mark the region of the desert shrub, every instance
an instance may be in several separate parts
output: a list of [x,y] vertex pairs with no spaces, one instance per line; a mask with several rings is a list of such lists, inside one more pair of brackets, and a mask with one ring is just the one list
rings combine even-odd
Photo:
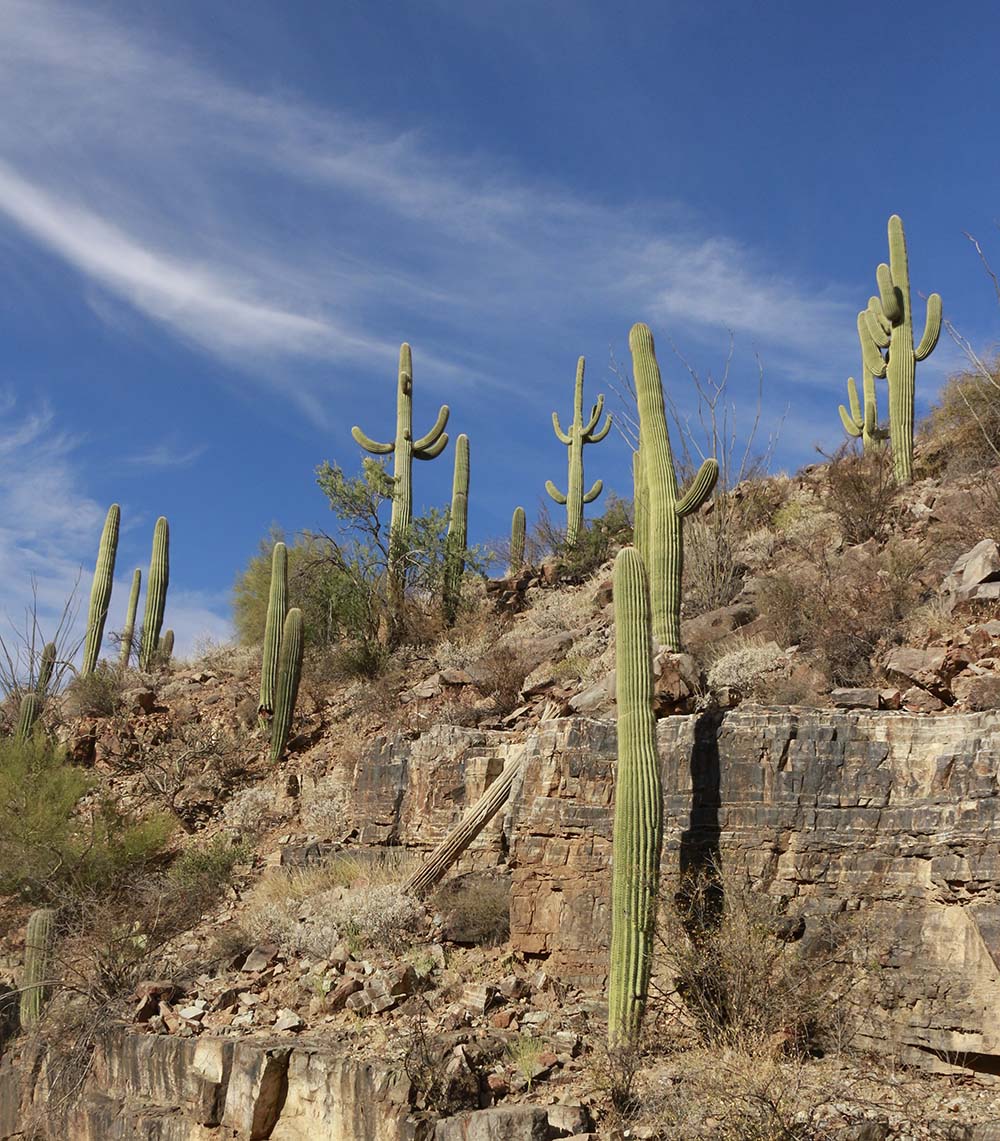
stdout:
[[431,907],[442,914],[445,931],[453,941],[477,945],[495,946],[506,941],[510,932],[510,881],[505,877],[476,875],[446,882],[433,897]]
[[881,537],[887,530],[895,513],[899,490],[893,476],[891,454],[888,448],[883,447],[867,453],[858,452],[845,443],[831,458],[826,470],[828,484],[827,505],[835,517],[845,541],[850,544],[858,544],[874,537]]
[[939,392],[937,400],[919,428],[920,449],[935,467],[939,467],[951,475],[964,475],[981,471],[1000,463],[1000,356],[990,361],[982,361],[982,367],[957,374],[949,379]]
[[111,717],[120,711],[125,681],[125,676],[117,667],[101,660],[91,674],[75,677],[67,688],[65,708],[69,717]]
[[736,691],[744,698],[755,693],[763,678],[772,671],[781,659],[783,653],[776,643],[738,639],[723,648],[718,656],[709,666],[707,678],[710,689],[714,691],[725,689]]
[[90,891],[102,892],[127,890],[128,882],[161,856],[173,826],[163,813],[143,818],[119,810],[110,799],[101,795],[95,778],[70,764],[62,751],[39,735],[24,742],[14,739],[0,740],[0,892],[18,892],[32,899],[60,898],[66,893]]
[[285,814],[276,798],[275,788],[263,785],[253,785],[237,791],[225,804],[224,815],[226,823],[241,833],[252,836],[257,836],[284,820]]
[[348,794],[342,781],[334,777],[328,776],[317,781],[314,787],[307,796],[304,792],[300,794],[300,821],[303,828],[312,833],[324,838],[330,838],[344,834],[347,816]]
[[185,849],[170,867],[167,878],[167,887],[187,896],[206,900],[218,895],[229,882],[235,867],[252,859],[252,851],[245,843],[233,843],[227,836],[217,836],[207,843],[193,845]]
[[476,686],[484,696],[493,699],[493,714],[501,717],[513,711],[520,702],[520,693],[526,677],[530,672],[524,659],[515,649],[501,646],[481,660],[477,668]]

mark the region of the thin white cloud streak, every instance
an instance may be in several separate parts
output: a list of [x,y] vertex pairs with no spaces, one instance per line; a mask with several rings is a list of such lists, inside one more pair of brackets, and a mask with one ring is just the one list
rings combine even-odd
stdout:
[[173,469],[191,466],[207,452],[207,446],[201,445],[183,450],[174,448],[164,442],[125,457],[124,462],[130,465],[144,468]]
[[[35,603],[42,640],[53,638],[65,606],[74,596],[77,619],[67,634],[67,645],[74,646],[82,631],[97,543],[107,510],[85,491],[75,453],[79,442],[60,429],[51,410],[46,408],[19,415],[11,397],[0,395],[0,414],[5,428],[0,433],[0,636],[10,645],[25,628],[25,608],[31,606],[31,583],[35,582]],[[204,594],[172,589],[168,602],[168,624],[173,623],[178,645],[186,653],[205,635],[224,641],[232,632],[228,620],[219,613],[226,602]],[[111,611],[121,610],[119,625],[109,624],[109,630],[122,628],[131,575],[116,586]]]
[[[451,320],[518,329],[541,313],[556,323],[608,311],[626,322],[635,316],[703,330],[731,329],[777,345],[774,366],[792,372],[816,357],[818,344],[850,344],[853,311],[835,295],[777,275],[734,239],[703,237],[677,207],[612,206],[590,202],[572,191],[527,179],[490,161],[447,154],[425,137],[284,98],[241,90],[92,10],[38,0],[0,0],[5,36],[0,43],[0,94],[6,110],[0,126],[0,212],[95,283],[202,349],[264,373],[262,380],[308,401],[300,376],[260,367],[260,358],[389,363],[398,343],[389,330],[448,310]],[[491,372],[470,348],[461,359],[421,350],[426,371],[478,382]],[[290,205],[273,208],[272,184]]]

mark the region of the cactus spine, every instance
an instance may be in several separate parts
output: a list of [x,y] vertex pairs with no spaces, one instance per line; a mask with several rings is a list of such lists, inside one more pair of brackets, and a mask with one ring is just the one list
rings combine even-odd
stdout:
[[169,529],[166,517],[160,517],[155,524],[150,566],[147,581],[147,591],[140,648],[139,667],[144,672],[154,668],[164,613],[166,596],[169,580]]
[[624,548],[616,557],[613,575],[613,593],[615,617],[618,758],[615,788],[613,835],[611,943],[609,982],[609,1040],[613,1044],[635,1038],[640,1028],[648,991],[663,823],[659,762],[656,746],[656,726],[652,703],[653,690],[649,592],[645,569],[636,549]]
[[125,625],[122,632],[120,655],[120,665],[123,670],[128,668],[134,636],[138,603],[141,586],[141,570],[137,567],[134,572],[127,609]]
[[880,355],[871,343],[867,327],[866,310],[858,314],[857,324],[862,351],[863,406],[859,401],[856,383],[853,377],[848,377],[848,392],[850,411],[843,406],[839,405],[839,412],[844,428],[852,438],[862,437],[864,452],[870,452],[889,436],[888,430],[879,428],[875,382],[876,377],[885,377],[886,366]]
[[49,642],[44,645],[40,658],[38,677],[36,682],[35,691],[43,701],[52,682],[58,648],[54,642]]
[[377,442],[367,437],[357,425],[352,428],[352,436],[363,449],[374,455],[394,454],[394,469],[392,481],[392,510],[390,530],[390,540],[393,556],[391,560],[397,567],[412,519],[412,460],[430,460],[437,457],[447,445],[449,435],[444,431],[449,417],[449,407],[442,404],[436,421],[428,433],[417,440],[413,439],[412,412],[413,374],[410,344],[403,343],[400,350],[397,397],[397,420],[395,441],[388,443]]
[[508,573],[512,575],[520,571],[524,563],[526,522],[524,508],[518,505],[512,514],[510,547]]
[[648,326],[640,323],[633,326],[629,334],[640,421],[640,460],[642,515],[640,542],[649,576],[654,638],[674,652],[681,650],[680,625],[681,591],[683,568],[683,520],[701,507],[711,494],[718,476],[718,465],[715,459],[706,459],[685,493],[679,497],[667,426],[662,385],[652,334]]
[[444,576],[443,607],[446,622],[450,625],[454,623],[460,599],[462,577],[464,573],[467,544],[468,501],[470,462],[468,437],[463,433],[456,438],[453,483],[453,490],[446,543]]
[[584,504],[592,502],[599,496],[603,488],[603,481],[598,479],[587,492],[583,493],[583,446],[602,441],[611,427],[611,418],[609,414],[602,428],[596,430],[604,405],[604,395],[599,395],[586,424],[583,419],[583,393],[585,358],[581,356],[578,361],[575,386],[573,419],[568,433],[562,431],[557,412],[552,413],[553,428],[558,439],[568,447],[568,481],[566,494],[561,493],[551,481],[546,482],[546,489],[552,500],[567,507],[566,547],[572,547],[577,543],[582,525]]
[[[942,305],[940,295],[934,292],[928,297],[924,332],[918,345],[914,347],[912,310],[906,244],[902,221],[898,215],[891,215],[888,224],[890,261],[879,265],[876,272],[879,294],[877,305],[870,304],[864,318],[868,334],[877,350],[888,348],[887,369],[889,392],[889,425],[895,477],[899,483],[908,483],[912,478],[915,379],[915,365],[933,352],[939,338],[942,320]],[[881,353],[876,350],[875,357],[881,358]]]
[[299,608],[293,608],[288,611],[284,620],[281,638],[274,704],[274,713],[271,730],[270,758],[273,764],[280,759],[288,739],[300,681],[303,656],[303,630],[302,613]]
[[87,629],[80,675],[86,676],[93,672],[99,656],[112,590],[121,514],[119,504],[113,504],[108,511],[102,533],[93,579],[89,605]]
[[54,910],[45,908],[34,911],[28,920],[25,948],[25,962],[19,1006],[20,1022],[23,1029],[32,1029],[38,1022],[51,985],[52,954],[54,942]]
[[270,587],[263,642],[260,694],[258,708],[258,721],[261,728],[267,728],[274,711],[274,694],[277,678],[279,654],[282,630],[287,611],[287,549],[284,542],[276,542],[273,548]]

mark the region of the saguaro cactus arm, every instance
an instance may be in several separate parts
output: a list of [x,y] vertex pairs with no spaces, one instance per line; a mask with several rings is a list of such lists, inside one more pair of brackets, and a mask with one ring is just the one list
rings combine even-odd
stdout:
[[927,307],[925,329],[920,342],[915,351],[915,357],[918,362],[923,360],[931,353],[938,343],[942,325],[942,303],[940,295],[933,292],[927,299]]
[[395,443],[381,443],[373,440],[364,434],[360,427],[354,426],[351,430],[352,436],[361,447],[370,453],[380,455],[390,454],[394,451]]
[[551,480],[547,480],[545,486],[547,492],[552,499],[559,504],[564,506],[567,502],[567,496],[558,490]]
[[[441,405],[436,421],[430,431],[413,443],[414,458],[421,459],[433,458],[447,445],[448,437],[444,430],[449,418],[450,411],[448,405]],[[434,448],[433,455],[421,454],[429,451]]]
[[850,407],[850,411],[842,404],[837,407],[845,430],[850,436],[856,438],[862,435],[864,424],[855,381],[853,377],[848,377],[848,395]]
[[588,492],[584,495],[582,500],[584,504],[588,504],[594,501],[601,493],[603,489],[603,479],[597,479]]
[[677,503],[675,509],[678,516],[684,518],[698,511],[709,498],[716,484],[719,472],[718,462],[713,458],[707,458],[702,464],[687,491]]

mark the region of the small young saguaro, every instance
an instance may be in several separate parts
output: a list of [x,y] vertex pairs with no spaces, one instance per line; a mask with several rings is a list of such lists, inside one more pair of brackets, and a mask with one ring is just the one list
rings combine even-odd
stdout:
[[114,503],[108,510],[102,534],[92,584],[88,613],[87,629],[80,675],[85,677],[94,671],[100,652],[112,591],[121,515],[120,505]]

